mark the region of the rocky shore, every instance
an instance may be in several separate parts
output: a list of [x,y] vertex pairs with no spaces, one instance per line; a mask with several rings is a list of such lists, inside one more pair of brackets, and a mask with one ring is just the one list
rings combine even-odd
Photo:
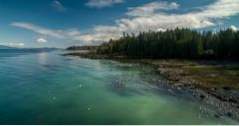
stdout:
[[131,59],[123,56],[111,55],[100,55],[93,52],[82,53],[78,52],[72,52],[63,55],[66,56],[79,56],[84,58],[97,59],[110,59],[128,62],[133,62],[145,64],[150,65],[155,68],[156,71],[167,79],[169,83],[162,85],[161,83],[157,86],[165,86],[173,92],[177,92],[177,94],[183,94],[186,92],[190,94],[195,98],[209,105],[210,106],[214,106],[218,111],[218,113],[215,113],[215,117],[220,118],[226,116],[234,119],[239,120],[239,67],[238,63],[231,62],[215,61],[200,61],[178,60],[161,60],[139,59]]
[[[217,85],[213,86],[210,82],[202,81],[198,80],[197,77],[201,77],[202,79],[206,79],[205,76],[212,76],[211,74],[215,74],[213,76],[216,80],[216,77],[220,77],[220,75],[216,75],[215,73],[211,72],[206,73],[208,74],[200,75],[200,72],[190,73],[188,69],[190,66],[190,68],[199,67],[199,68],[203,67],[207,68],[210,66],[206,66],[192,63],[182,63],[178,61],[175,61],[175,63],[176,64],[170,63],[174,61],[148,61],[146,60],[141,62],[146,63],[153,65],[161,75],[165,77],[169,82],[170,87],[176,92],[188,92],[193,95],[193,97],[209,105],[210,106],[215,106],[219,113],[215,113],[215,117],[220,118],[224,116],[226,116],[239,120],[239,90],[235,87],[227,84],[218,86]],[[239,82],[239,81],[235,82],[236,86]],[[224,78],[223,74],[220,78]]]

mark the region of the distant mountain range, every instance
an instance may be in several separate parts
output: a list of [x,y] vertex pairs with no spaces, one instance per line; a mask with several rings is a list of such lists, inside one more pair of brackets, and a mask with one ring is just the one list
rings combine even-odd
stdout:
[[12,47],[1,45],[0,46],[0,53],[33,53],[44,52],[48,52],[56,50],[60,50],[57,48],[46,48],[48,47],[40,48],[22,48]]
[[12,47],[2,45],[0,45],[0,49],[15,49]]
[[23,48],[13,47],[2,45],[0,45],[0,49],[10,49],[23,50],[55,50],[59,48],[57,48],[43,47],[41,48]]

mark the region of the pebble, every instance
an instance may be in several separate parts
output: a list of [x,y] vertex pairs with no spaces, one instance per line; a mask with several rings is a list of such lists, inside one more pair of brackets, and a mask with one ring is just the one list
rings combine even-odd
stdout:
[[53,98],[52,96],[52,100],[56,100],[56,99],[55,95]]
[[219,118],[221,117],[217,114],[215,114],[214,116],[215,118]]
[[232,117],[232,113],[231,112],[227,112],[226,114],[228,117]]
[[232,89],[229,87],[223,87],[223,89],[227,91]]

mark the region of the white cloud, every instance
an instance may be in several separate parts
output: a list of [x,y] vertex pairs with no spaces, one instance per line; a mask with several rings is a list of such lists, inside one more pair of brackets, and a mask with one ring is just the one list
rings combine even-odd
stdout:
[[[210,5],[203,7],[202,7],[200,11],[190,12],[182,14],[170,14],[159,12],[155,12],[156,8],[161,8],[172,5],[175,5],[174,9],[175,9],[179,6],[175,3],[158,3],[158,6],[154,6],[154,9],[151,8],[153,7],[148,5],[156,5],[155,2],[147,4],[138,8],[144,8],[146,7],[151,9],[148,9],[151,14],[150,16],[145,16],[139,15],[133,19],[129,18],[119,20],[120,24],[121,25],[125,26],[130,27],[130,29],[142,29],[146,28],[146,30],[152,29],[152,30],[160,28],[167,29],[171,29],[177,27],[199,28],[202,28],[210,26],[215,25],[214,19],[220,19],[228,17],[236,14],[239,13],[239,1],[237,0],[217,0],[216,2]],[[136,7],[134,11],[138,10]],[[129,13],[133,11],[131,9],[131,11]]]
[[204,7],[201,8],[201,12],[196,12],[191,14],[195,14],[194,16],[202,18],[223,18],[237,14],[238,14],[239,10],[239,1],[237,0],[217,0],[215,3],[208,6]]
[[110,39],[110,38],[115,39],[119,38],[122,34],[122,32],[133,33],[137,33],[143,31],[164,31],[167,29],[174,29],[178,27],[181,28],[203,28],[212,26],[216,26],[217,21],[230,17],[239,13],[239,0],[218,0],[213,3],[207,6],[202,7],[200,10],[179,14],[166,13],[159,10],[172,9],[176,9],[180,6],[176,3],[172,2],[173,3],[163,2],[155,2],[149,3],[139,7],[129,8],[129,10],[126,14],[128,17],[117,20],[116,21],[115,25],[109,26],[97,26],[93,28],[91,32],[83,37],[85,41],[106,41]]
[[66,9],[63,5],[59,0],[54,0],[51,4],[51,6],[57,10],[57,11],[62,12],[66,11]]
[[39,43],[44,43],[49,42],[44,38],[38,38],[36,41]]
[[230,29],[232,29],[234,31],[238,31],[238,28],[236,26],[232,25],[231,24]]
[[30,30],[41,35],[45,35],[50,36],[57,38],[63,38],[63,37],[60,32],[62,31],[53,30],[45,28],[38,26],[35,25],[30,23],[24,22],[15,22],[11,24],[13,26],[25,29]]
[[161,10],[166,10],[177,9],[179,6],[180,5],[174,2],[171,3],[167,2],[152,2],[150,3],[149,3],[139,7],[132,7],[128,9],[131,11],[127,12],[128,17],[129,16],[148,16],[154,14],[156,11]]
[[[166,2],[155,2],[149,3],[139,7],[129,8],[128,12],[126,13],[126,17],[116,20],[114,25],[99,25],[94,27],[87,33],[81,33],[78,29],[55,30],[45,28],[31,24],[22,22],[18,22],[12,23],[12,25],[18,27],[30,30],[39,34],[53,37],[61,39],[67,39],[73,41],[80,41],[81,43],[92,44],[99,44],[110,39],[116,39],[120,38],[123,32],[130,33],[138,33],[144,31],[164,31],[168,29],[174,29],[178,27],[181,28],[193,28],[195,29],[200,28],[204,28],[217,25],[216,24],[220,21],[235,15],[239,13],[239,0],[218,0],[213,3],[207,6],[201,7],[200,10],[183,13],[167,13],[162,11],[169,9],[176,9],[180,6],[174,2],[170,3]],[[114,0],[108,0],[112,2]]]
[[21,48],[25,46],[25,44],[20,42],[11,42],[7,43],[0,43],[0,45],[6,45],[4,46],[14,47]]
[[9,46],[14,47],[22,47],[26,45],[23,43],[9,43]]
[[73,36],[80,35],[81,34],[79,30],[75,29],[71,29],[70,30],[69,29],[67,33],[69,36]]
[[118,27],[110,26],[96,26],[92,31],[92,33],[84,34],[83,33],[80,37],[79,35],[78,41],[79,40],[87,42],[102,42],[107,41],[111,39],[116,39],[120,37],[123,31],[123,30],[118,29]]
[[109,7],[115,4],[119,4],[125,2],[122,0],[89,0],[86,4],[87,6],[97,8]]
[[80,31],[77,29],[71,29],[61,30],[63,29],[57,30],[51,29],[39,26],[26,22],[15,22],[10,24],[12,25],[12,26],[28,30],[32,31],[40,35],[46,36],[47,37],[51,37],[59,39],[66,39],[73,40],[77,40],[77,38],[80,34]]

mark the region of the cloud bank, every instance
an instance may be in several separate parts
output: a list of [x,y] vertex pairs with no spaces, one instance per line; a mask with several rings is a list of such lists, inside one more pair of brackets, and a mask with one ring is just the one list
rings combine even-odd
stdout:
[[0,43],[0,45],[9,46],[10,47],[14,47],[21,48],[25,46],[25,44],[21,42],[11,42],[7,43]]
[[174,29],[178,27],[181,28],[194,28],[192,29],[204,28],[217,25],[216,20],[221,20],[235,15],[239,13],[239,0],[217,0],[217,1],[209,5],[200,8],[200,10],[179,14],[166,13],[160,10],[177,9],[181,6],[174,2],[170,3],[166,2],[152,2],[139,7],[129,8],[127,14],[126,12],[127,17],[121,19],[115,20],[115,25],[111,26],[96,26],[92,29],[91,33],[86,34],[81,36],[82,41],[108,41],[110,38],[115,39],[119,38],[123,32],[130,33],[136,33],[144,31],[163,31],[167,29]]
[[168,10],[177,9],[179,6],[180,5],[174,2],[170,3],[166,2],[152,2],[150,3],[149,3],[139,7],[132,7],[127,10],[129,10],[126,14],[129,16],[148,16],[153,15],[156,11],[163,10]]
[[[172,13],[167,13],[167,10],[177,9],[181,6],[175,2],[152,2],[138,7],[134,7],[128,8],[128,12],[125,13],[125,17],[120,19],[116,20],[114,25],[101,25],[95,26],[86,33],[81,33],[78,29],[55,30],[49,29],[24,22],[16,22],[12,23],[12,27],[13,26],[30,30],[41,35],[49,36],[54,37],[60,39],[65,39],[82,42],[86,44],[99,44],[106,41],[110,39],[117,39],[121,36],[123,32],[130,33],[138,33],[144,31],[165,31],[166,29],[185,28],[191,28],[193,29],[204,28],[217,25],[217,21],[225,19],[235,15],[239,13],[239,0],[218,0],[209,5],[202,7],[198,10],[185,13],[178,14]],[[87,4],[88,6],[97,7],[111,6],[113,4],[122,2],[122,0],[90,0]],[[236,26],[232,28],[237,30]]]
[[[58,39],[65,39],[74,41],[78,41],[80,39],[78,38],[81,34],[80,31],[77,29],[58,30],[52,29],[47,28],[39,26],[26,22],[15,22],[11,23],[12,26],[24,29],[29,30],[38,34],[46,37],[50,37]],[[42,43],[47,42],[46,38],[38,38],[37,37],[36,42]]]

